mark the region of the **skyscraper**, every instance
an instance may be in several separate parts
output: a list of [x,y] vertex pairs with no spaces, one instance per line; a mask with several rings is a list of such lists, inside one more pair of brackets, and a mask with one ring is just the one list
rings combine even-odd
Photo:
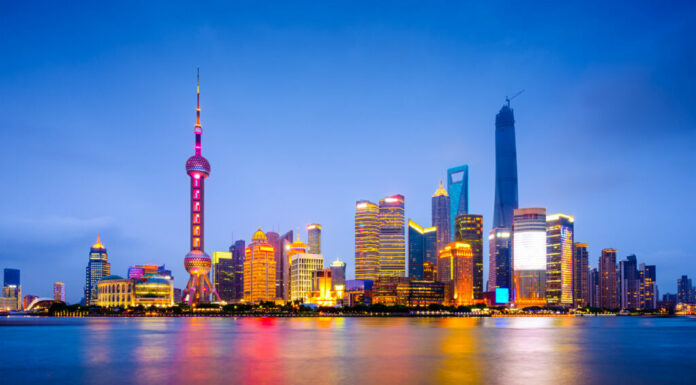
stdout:
[[590,305],[589,300],[589,255],[586,243],[579,243],[577,241],[574,245],[573,276],[574,307],[586,307]]
[[567,306],[573,306],[573,264],[574,242],[574,217],[563,214],[554,214],[546,216],[546,230],[547,234],[546,257],[546,296],[548,304],[553,304]]
[[13,285],[18,287],[21,285],[20,278],[20,269],[6,268],[4,270],[4,275],[3,286],[11,286]]
[[97,303],[97,283],[102,278],[110,275],[111,271],[106,248],[100,243],[100,236],[97,236],[97,242],[90,248],[89,261],[86,270],[85,299],[85,305],[89,306]]
[[11,310],[18,310],[22,308],[21,282],[20,279],[20,269],[6,268],[4,270],[3,292],[2,296],[11,299],[5,301],[11,301],[12,303]]
[[268,301],[274,301],[276,297],[276,271],[274,249],[272,245],[267,242],[267,238],[263,231],[259,228],[253,235],[251,243],[245,250],[244,275],[244,301],[248,303],[258,303]]
[[439,251],[438,265],[437,270],[438,281],[445,284],[446,301],[456,306],[473,304],[475,298],[474,289],[474,255],[470,243],[458,242],[454,242],[449,244]]
[[616,309],[620,306],[617,300],[617,285],[616,262],[616,249],[603,249],[598,263],[599,269],[599,306],[608,309]]
[[379,203],[379,214],[378,218],[379,226],[379,275],[383,276],[404,277],[406,265],[405,254],[405,228],[404,205],[404,199],[403,195],[393,195],[380,200]]
[[274,256],[276,269],[275,290],[276,294],[276,298],[283,298],[282,291],[283,287],[282,283],[283,279],[282,262],[283,249],[281,243],[280,236],[277,232],[269,231],[266,234],[267,243],[271,245],[274,249]]
[[437,262],[437,234],[436,227],[424,228],[413,221],[409,219],[408,224],[408,239],[409,261],[409,272],[408,277],[420,280],[424,279],[423,270],[424,262],[430,262],[434,264]]
[[291,274],[290,283],[291,281],[290,298],[293,301],[299,301],[306,302],[312,289],[312,272],[323,269],[324,265],[323,255],[318,254],[302,253],[292,254],[291,261]]
[[379,207],[374,203],[367,201],[356,201],[355,224],[355,271],[356,279],[363,279],[376,280],[379,274]]
[[447,192],[444,188],[441,181],[438,188],[432,197],[432,227],[437,228],[437,243],[436,247],[438,251],[451,242],[450,206],[450,198]]
[[512,229],[506,228],[495,228],[489,232],[489,272],[488,291],[493,291],[497,288],[503,288],[512,289],[512,279],[513,275],[512,268]]
[[636,255],[628,255],[625,260],[619,262],[619,279],[618,283],[619,287],[619,304],[622,309],[637,309],[641,308],[640,293],[640,276],[638,270]]
[[223,301],[231,302],[235,301],[237,296],[235,284],[235,269],[233,252],[217,251],[213,252],[212,261],[212,283],[215,290]]
[[243,299],[244,291],[244,271],[245,249],[245,240],[237,240],[234,244],[229,247],[229,250],[232,254],[232,259],[234,274],[234,285],[235,301],[239,301]]
[[473,291],[475,299],[482,299],[484,290],[483,283],[483,220],[481,215],[467,214],[462,214],[457,216],[455,220],[456,226],[455,238],[456,242],[462,242],[470,245],[473,253]]
[[300,240],[299,235],[294,242],[287,244],[287,240],[283,240],[284,255],[284,259],[287,260],[287,267],[285,270],[286,277],[285,281],[287,282],[285,295],[284,299],[291,300],[292,296],[292,266],[293,256],[297,254],[306,254],[309,246]]
[[589,293],[588,297],[589,307],[600,307],[599,272],[597,268],[593,268],[589,270],[588,277],[588,291]]
[[493,228],[511,228],[514,214],[514,210],[518,208],[518,187],[514,115],[507,99],[507,104],[502,107],[500,111],[496,116],[496,172],[495,195]]
[[512,227],[513,231],[513,238],[514,298],[518,307],[533,306],[542,306],[546,304],[545,290],[546,270],[546,210],[542,208],[525,208],[514,210],[514,214]]
[[186,171],[190,178],[190,189],[191,193],[190,206],[190,252],[184,257],[184,265],[190,277],[185,290],[185,301],[191,304],[206,302],[212,292],[219,301],[219,296],[212,287],[208,275],[212,264],[210,256],[204,252],[204,181],[209,176],[211,169],[208,160],[201,155],[202,146],[201,142],[202,130],[200,119],[200,90],[199,83],[197,80],[197,95],[196,122],[194,127],[195,141],[195,154],[186,161]]
[[692,289],[692,281],[687,275],[683,275],[677,281],[677,303],[692,303],[693,301],[692,294],[693,296]]
[[279,298],[285,300],[289,300],[290,280],[290,258],[289,253],[293,242],[294,232],[291,229],[279,237],[280,258],[276,259],[277,263],[276,265],[277,283],[280,278],[280,284],[276,286],[281,289],[277,292]]
[[320,224],[311,224],[307,226],[308,236],[309,252],[315,254],[321,254],[321,230],[322,228]]
[[652,310],[657,308],[657,296],[656,273],[656,269],[655,265],[650,265],[640,264],[641,286],[641,308]]
[[450,225],[450,241],[454,240],[455,236],[455,220],[458,215],[468,214],[468,164],[448,169],[447,190],[448,188],[450,211],[449,217]]
[[338,259],[330,264],[330,268],[332,272],[332,290],[336,290],[336,285],[343,285],[345,290],[346,278],[346,264]]
[[54,285],[53,290],[53,294],[54,300],[59,301],[65,302],[65,287],[64,283],[60,282],[55,282]]

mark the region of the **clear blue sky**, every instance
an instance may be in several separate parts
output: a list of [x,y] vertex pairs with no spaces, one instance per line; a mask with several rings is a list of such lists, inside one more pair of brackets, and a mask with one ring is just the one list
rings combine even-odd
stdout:
[[603,247],[617,248],[621,259],[634,252],[640,263],[656,264],[660,293],[674,292],[679,274],[696,275],[692,222],[696,211],[696,122],[696,7],[693,3],[519,2],[412,2],[266,2],[249,5],[137,2],[119,4],[9,1],[0,5],[0,104],[2,156],[5,172],[0,209],[0,267],[20,267],[25,294],[50,295],[53,281],[65,281],[69,302],[81,298],[88,252],[98,233],[108,249],[113,273],[123,275],[133,263],[164,263],[174,270],[177,288],[186,285],[183,257],[188,250],[188,182],[183,163],[193,152],[196,66],[201,68],[203,152],[213,165],[206,192],[206,251],[226,250],[233,239],[249,239],[257,227],[284,232],[314,222],[322,223],[325,258],[346,260],[353,277],[353,202],[398,193],[406,196],[406,216],[427,225],[430,220],[430,197],[450,166],[470,164],[470,211],[484,215],[485,229],[491,226],[494,184],[494,117],[508,95],[526,89],[512,104],[516,114],[520,204],[576,216],[576,240],[589,243],[593,267]]

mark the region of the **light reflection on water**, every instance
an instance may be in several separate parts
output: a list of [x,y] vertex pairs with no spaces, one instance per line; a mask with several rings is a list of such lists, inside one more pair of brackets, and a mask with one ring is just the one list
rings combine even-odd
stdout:
[[693,382],[695,374],[692,366],[696,359],[696,321],[684,318],[656,319],[630,317],[592,318],[316,318],[186,318],[66,319],[0,318],[0,339],[3,343],[0,370],[6,383],[63,383],[150,384],[157,383],[314,384],[377,384],[382,385],[439,383],[452,384],[486,383],[519,384],[669,383]]

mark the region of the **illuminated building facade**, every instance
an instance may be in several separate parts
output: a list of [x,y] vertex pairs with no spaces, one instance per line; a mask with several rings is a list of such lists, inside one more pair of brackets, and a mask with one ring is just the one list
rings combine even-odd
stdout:
[[546,295],[547,303],[555,305],[573,306],[573,265],[574,243],[574,217],[562,214],[553,214],[546,217]]
[[692,284],[692,280],[685,275],[677,280],[677,302],[680,303],[690,304],[690,303],[694,302],[693,295]]
[[513,223],[513,295],[514,301],[517,307],[542,306],[546,304],[545,288],[546,272],[546,210],[542,208],[524,208],[514,210]]
[[438,188],[432,197],[432,209],[431,213],[432,217],[432,227],[436,228],[437,241],[436,250],[438,251],[452,241],[451,235],[450,212],[450,198],[447,192],[444,188],[441,181]]
[[286,300],[290,300],[292,295],[292,257],[297,254],[303,254],[307,253],[308,245],[301,241],[298,235],[298,239],[293,242],[284,246],[284,252],[288,261],[287,263],[288,267],[285,273],[286,277],[285,281],[288,282],[287,289],[284,299]]
[[465,214],[455,217],[455,241],[465,243],[470,245],[473,253],[473,283],[474,299],[483,299],[482,294],[484,290],[483,271],[483,219],[481,215]]
[[445,294],[445,286],[442,282],[415,280],[410,280],[407,282],[399,283],[397,286],[397,304],[410,307],[425,306],[436,304],[440,305],[444,304]]
[[11,310],[20,310],[22,303],[20,272],[20,269],[6,268],[4,270],[2,296],[4,305],[1,307]]
[[319,306],[334,306],[343,304],[343,298],[345,291],[345,285],[340,284],[338,285],[334,284],[332,270],[330,269],[320,269],[312,272],[312,288],[308,300],[311,303],[317,304]]
[[336,285],[341,285],[345,287],[346,281],[346,264],[338,259],[330,264],[330,269],[332,273],[332,280],[333,290],[336,290]]
[[656,272],[656,265],[650,265],[640,264],[641,286],[641,308],[650,310],[657,309],[657,295]]
[[291,284],[290,293],[290,297],[291,301],[298,301],[307,302],[312,290],[312,274],[313,272],[324,268],[324,260],[323,256],[319,254],[298,253],[291,256],[290,280]]
[[423,263],[423,280],[426,281],[436,281],[437,279],[437,271],[436,273],[437,266],[436,264],[428,261],[427,261]]
[[222,300],[228,302],[232,302],[236,300],[237,296],[235,282],[235,273],[234,256],[232,252],[217,251],[212,254],[212,268],[211,273],[213,286]]
[[108,261],[107,250],[100,241],[100,236],[97,236],[97,242],[90,248],[89,261],[86,270],[85,299],[85,305],[88,306],[95,303],[97,299],[97,284],[101,278],[111,275],[110,263]]
[[239,301],[243,300],[244,292],[244,265],[246,244],[244,240],[238,240],[230,246],[229,251],[233,255],[234,285],[235,301]]
[[618,284],[619,300],[619,304],[622,309],[637,309],[641,308],[640,293],[640,277],[638,269],[637,259],[635,255],[628,255],[625,260],[619,262],[618,267],[619,279]]
[[126,278],[116,275],[110,275],[100,279],[97,286],[97,300],[95,304],[99,306],[111,308],[116,307],[129,307],[134,305],[134,282],[132,279]]
[[27,310],[32,302],[40,297],[32,295],[25,295],[23,298],[22,309]]
[[54,300],[59,301],[65,302],[65,284],[62,282],[55,282],[53,288],[53,296]]
[[156,274],[149,273],[139,278],[125,278],[115,275],[110,275],[99,280],[97,288],[98,293],[97,302],[98,306],[110,308],[119,307],[127,308],[132,306],[159,307],[169,307],[174,305],[174,294],[173,281],[163,276]]
[[409,219],[408,224],[408,239],[409,261],[409,278],[420,280],[424,280],[424,263],[429,262],[433,264],[437,263],[437,234],[436,227],[424,228],[413,221]]
[[291,244],[293,244],[293,231],[291,230],[278,237],[278,248],[275,253],[276,261],[276,291],[277,297],[286,300],[289,298],[290,282],[290,258],[289,254],[291,250]]
[[597,268],[593,268],[589,270],[588,277],[588,291],[589,293],[588,298],[588,302],[590,307],[600,307],[599,282],[599,272]]
[[275,255],[273,246],[267,242],[267,238],[263,231],[259,228],[253,235],[251,243],[245,250],[244,273],[244,301],[248,303],[257,303],[269,301],[274,301],[276,297],[276,274]]
[[407,285],[409,282],[409,278],[405,277],[389,276],[380,276],[374,283],[372,287],[372,304],[397,305],[399,302],[398,289],[399,285]]
[[167,270],[164,265],[159,266],[155,265],[135,265],[128,268],[128,278],[140,278],[147,274],[156,274],[161,275],[169,279],[173,279],[173,274],[172,276],[171,270]]
[[495,126],[496,126],[495,140],[496,146],[496,161],[495,194],[493,228],[512,228],[514,217],[514,212],[518,207],[518,183],[516,153],[515,126],[514,115],[507,99],[507,104],[502,107],[500,111],[496,116]]
[[456,217],[460,215],[468,214],[468,165],[461,165],[461,166],[450,168],[447,172],[447,187],[449,198],[450,211],[449,218],[449,225],[450,237],[448,243],[455,239],[456,235],[455,226]]
[[320,224],[311,224],[307,226],[308,236],[308,241],[309,247],[308,251],[313,254],[321,254],[321,229],[322,229]]
[[512,229],[508,228],[495,228],[489,232],[489,271],[488,290],[493,291],[498,288],[503,288],[512,289]]
[[405,252],[405,228],[404,205],[404,197],[401,195],[395,195],[385,198],[379,201],[379,214],[378,218],[379,226],[379,275],[383,276],[404,277],[406,265]]
[[220,300],[219,296],[212,286],[208,276],[212,263],[210,256],[204,252],[204,189],[205,179],[209,176],[211,168],[207,159],[201,155],[202,146],[201,142],[202,136],[202,128],[200,118],[200,90],[199,83],[197,80],[197,95],[196,122],[194,127],[195,141],[195,154],[188,159],[185,166],[187,174],[190,178],[190,215],[189,219],[190,233],[190,250],[184,258],[184,265],[190,276],[184,294],[184,300],[190,304],[206,303],[212,293],[216,299]]
[[590,305],[589,296],[590,298],[589,285],[589,255],[586,243],[580,243],[576,242],[574,245],[574,262],[573,275],[574,307],[586,307]]
[[374,203],[367,201],[356,201],[355,224],[355,273],[356,279],[364,279],[375,280],[379,275],[379,207]]
[[445,302],[456,306],[473,304],[475,298],[474,291],[474,273],[475,269],[473,248],[469,243],[461,242],[454,242],[449,244],[439,251],[439,255],[437,269],[437,280],[445,284]]
[[620,306],[617,300],[617,283],[616,260],[616,249],[603,249],[600,256],[598,265],[599,267],[599,306],[608,309],[616,309]]

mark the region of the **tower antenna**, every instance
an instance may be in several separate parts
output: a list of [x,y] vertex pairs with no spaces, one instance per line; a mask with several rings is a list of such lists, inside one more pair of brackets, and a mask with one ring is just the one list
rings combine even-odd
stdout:
[[510,107],[510,101],[517,97],[525,91],[524,88],[516,93],[511,97],[507,97],[505,98],[507,106]]

